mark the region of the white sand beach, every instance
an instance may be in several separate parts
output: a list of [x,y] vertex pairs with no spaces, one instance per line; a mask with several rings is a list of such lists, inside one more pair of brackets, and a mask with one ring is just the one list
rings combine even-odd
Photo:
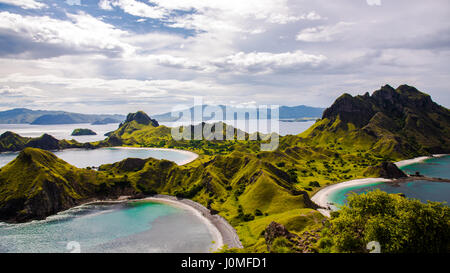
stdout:
[[431,158],[442,157],[449,155],[447,154],[435,154],[431,156],[424,156],[411,159],[405,160],[400,161],[395,163],[396,166],[400,168],[405,166],[417,163],[419,163]]
[[[375,183],[380,182],[389,182],[393,181],[392,179],[376,178],[367,178],[363,179],[360,179],[343,182],[326,187],[317,192],[311,199],[315,203],[324,209],[317,209],[325,216],[330,217],[330,212],[337,208],[331,204],[330,205],[329,197],[332,193],[336,191],[344,188],[353,187],[359,185],[363,185]],[[395,163],[398,168],[402,167],[416,163],[420,163],[427,159],[434,157],[441,157],[449,155],[447,154],[438,154],[431,156],[424,156],[406,160],[400,161]]]
[[166,195],[157,195],[141,199],[127,199],[130,197],[122,196],[115,200],[97,200],[83,204],[82,206],[90,204],[101,203],[117,203],[137,201],[147,200],[149,201],[162,203],[174,206],[183,209],[191,211],[195,216],[200,218],[206,225],[213,239],[214,243],[211,251],[215,251],[217,250],[226,244],[230,248],[243,248],[242,243],[241,243],[236,231],[224,218],[219,215],[211,215],[210,210],[198,203],[188,199],[184,199]]
[[210,210],[198,203],[188,199],[179,199],[173,196],[161,195],[155,195],[155,196],[143,199],[155,202],[159,202],[168,204],[192,211],[195,214],[201,219],[202,219],[208,227],[211,234],[215,243],[213,244],[212,252],[217,250],[226,244],[230,248],[243,248],[235,229],[222,217],[219,215],[211,215]]
[[329,202],[329,198],[330,194],[340,189],[351,187],[358,185],[363,185],[370,184],[378,182],[386,182],[391,181],[390,179],[378,178],[367,178],[363,179],[360,179],[348,181],[328,186],[322,189],[314,195],[311,199],[314,203],[325,209],[318,209],[322,214],[330,218],[331,211],[336,210],[336,207]]
[[117,146],[111,148],[120,149],[127,149],[146,150],[165,151],[175,151],[181,153],[183,153],[189,156],[189,158],[176,164],[181,166],[184,165],[185,165],[193,161],[199,157],[199,155],[193,152],[184,150],[177,149],[163,148],[148,148],[142,147],[144,148],[138,147],[131,147]]

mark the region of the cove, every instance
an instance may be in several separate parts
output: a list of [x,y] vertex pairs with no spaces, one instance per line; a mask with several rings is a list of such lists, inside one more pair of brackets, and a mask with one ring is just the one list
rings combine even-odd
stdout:
[[[93,167],[97,167],[103,164],[111,164],[129,158],[138,158],[145,159],[151,157],[157,159],[164,159],[175,162],[179,165],[184,165],[194,160],[198,155],[194,153],[186,151],[170,149],[146,148],[118,147],[112,148],[88,149],[70,149],[53,152],[57,157],[79,168]],[[19,153],[0,153],[0,167],[4,166],[16,158]]]
[[209,252],[213,245],[213,237],[203,220],[190,211],[164,203],[143,200],[120,203],[97,203],[80,206],[47,218],[46,220],[19,224],[10,224],[0,223],[0,253],[60,253],[69,252],[68,246],[69,242],[76,242],[80,247],[81,253],[165,253],[176,252],[180,253],[197,252]]

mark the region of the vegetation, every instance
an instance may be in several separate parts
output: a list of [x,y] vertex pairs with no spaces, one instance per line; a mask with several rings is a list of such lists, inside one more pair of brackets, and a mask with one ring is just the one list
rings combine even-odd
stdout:
[[78,128],[79,129],[74,129],[71,135],[73,136],[77,136],[92,135],[97,135],[94,131],[90,129],[86,129]]
[[450,249],[450,208],[440,203],[432,202],[424,204],[417,200],[408,199],[400,196],[377,191],[359,195],[353,194],[348,199],[348,204],[334,214],[326,229],[322,230],[323,236],[318,245],[322,252],[368,252],[366,245],[372,241],[380,242],[382,253],[448,253]]
[[[207,140],[174,140],[171,133],[172,129],[161,125],[142,112],[129,114],[125,122],[105,140],[83,145],[73,141],[55,141],[48,138],[38,141],[21,137],[13,133],[6,133],[0,137],[0,151],[22,149],[38,145],[52,143],[58,148],[79,147],[93,148],[115,146],[152,147],[174,148],[190,150],[200,154],[199,159],[181,167],[170,161],[150,159],[129,159],[116,163],[101,166],[98,171],[79,169],[62,162],[43,151],[33,153],[46,155],[32,157],[33,164],[26,163],[27,154],[34,150],[26,149],[17,160],[2,168],[0,174],[0,209],[8,209],[10,220],[26,220],[37,216],[30,211],[19,212],[40,192],[46,192],[43,181],[54,181],[63,194],[51,202],[62,199],[60,203],[70,205],[94,197],[110,197],[125,192],[132,195],[140,196],[158,193],[190,198],[219,213],[235,227],[245,248],[239,251],[256,252],[268,252],[263,230],[272,222],[280,223],[292,233],[302,237],[306,232],[321,229],[324,217],[316,210],[317,206],[311,202],[310,196],[325,186],[352,179],[396,174],[396,170],[386,172],[384,162],[404,159],[417,155],[450,152],[449,141],[450,116],[449,110],[436,104],[426,95],[410,87],[403,86],[395,90],[386,86],[371,96],[367,95],[355,97],[344,95],[325,111],[323,118],[301,135],[281,137],[278,149],[272,152],[262,152],[259,147],[271,136],[260,134],[251,135],[222,123],[197,125],[175,128],[182,134],[210,131],[203,136]],[[350,244],[343,239],[353,240],[344,229],[340,230],[335,218],[324,232],[317,251],[364,251],[366,241],[373,238],[381,228],[374,230],[365,225],[358,242]],[[404,228],[408,228],[408,223],[403,223],[392,215],[411,216],[409,221],[420,216],[408,211],[419,208],[419,202],[409,205],[392,197],[399,203],[390,218],[382,219],[378,226],[387,223]],[[399,243],[392,247],[377,237],[390,252],[408,251],[410,246],[393,236]],[[286,252],[289,245],[280,238],[275,244],[275,251]],[[232,133],[233,138],[229,140],[213,140],[210,133],[225,136],[227,131]],[[431,213],[436,221],[448,220],[448,212],[444,209],[440,219],[437,214]],[[330,237],[340,232],[343,234],[342,245]],[[440,206],[431,204],[427,211],[439,210]],[[66,206],[60,206],[39,216],[47,215]],[[355,218],[369,221],[370,213],[362,218]],[[41,167],[41,160],[52,162]],[[434,137],[426,138],[428,130]],[[408,233],[405,238],[409,240],[412,235]],[[222,251],[238,251],[224,248]]]

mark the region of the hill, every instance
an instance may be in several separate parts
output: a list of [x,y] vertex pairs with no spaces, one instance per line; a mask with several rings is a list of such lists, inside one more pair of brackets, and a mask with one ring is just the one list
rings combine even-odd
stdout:
[[[143,112],[129,114],[125,122],[104,141],[92,143],[91,147],[113,146],[160,147],[192,150],[201,155],[198,159],[186,165],[179,166],[170,161],[150,159],[126,159],[117,163],[100,166],[94,180],[86,178],[82,187],[85,191],[73,190],[80,196],[61,194],[57,198],[61,204],[72,204],[95,197],[113,197],[120,191],[143,196],[158,193],[188,198],[198,202],[227,219],[236,229],[246,251],[259,252],[276,249],[278,244],[273,235],[279,231],[295,241],[297,247],[303,246],[311,250],[311,245],[306,246],[304,238],[317,239],[318,230],[322,227],[323,216],[316,210],[317,206],[311,202],[310,196],[324,186],[348,180],[369,177],[401,177],[405,175],[392,164],[385,162],[438,152],[448,152],[450,133],[449,110],[433,102],[429,96],[410,86],[401,86],[395,90],[387,85],[373,93],[355,97],[345,94],[323,113],[322,119],[306,132],[297,136],[280,137],[280,145],[276,151],[266,152],[260,150],[260,144],[265,140],[261,135],[255,141],[249,141],[250,135],[229,126],[224,126],[222,134],[229,128],[235,136],[244,133],[244,140],[231,139],[226,141],[204,140],[173,140],[171,133],[173,128],[163,126]],[[41,189],[33,186],[36,177],[44,177],[48,180],[70,177],[66,182],[77,185],[79,176],[89,171],[68,166],[54,158],[49,153],[39,150],[31,165],[37,166],[43,162],[44,167],[28,167],[26,153],[0,170],[0,208],[9,212],[10,220],[39,218],[44,213],[27,212],[28,218],[21,217],[22,205],[13,206],[2,201],[23,189]],[[0,144],[12,147],[26,147],[30,140],[10,133],[0,138]],[[191,133],[197,130],[211,129],[215,124],[202,124],[175,128],[182,132]],[[31,202],[33,195],[22,194],[17,204]],[[39,195],[38,200],[48,198],[47,195]],[[59,142],[59,145],[71,145],[66,142]],[[14,182],[21,186],[13,189]]]
[[106,119],[107,123],[119,123],[125,119],[125,116],[119,115],[94,115],[73,113],[61,111],[32,110],[24,108],[18,108],[10,110],[0,112],[0,124],[33,124],[38,125],[61,124],[91,123],[93,123],[98,121],[102,122]]
[[20,153],[16,159],[0,169],[0,221],[21,222],[36,219],[44,219],[48,216],[77,205],[87,200],[92,197],[111,196],[123,194],[122,189],[126,192],[126,187],[120,182],[113,179],[108,179],[103,173],[99,173],[90,170],[80,169],[70,165],[49,152],[43,150],[32,148],[26,148]]
[[48,134],[44,134],[40,137],[32,138],[27,137],[23,137],[15,133],[9,131],[0,135],[0,152],[11,152],[20,151],[28,147],[37,148],[48,150],[57,150],[71,148],[93,148],[93,145],[89,143],[79,143],[73,140],[59,140]]
[[371,94],[367,93],[362,96],[353,96],[345,94],[338,98],[332,106],[326,109],[321,120],[299,136],[309,144],[317,146],[340,146],[342,150],[357,152],[363,151],[385,156],[392,159],[411,158],[420,155],[426,155],[434,153],[450,153],[450,110],[433,102],[430,96],[410,86],[403,85],[395,89],[387,85]]

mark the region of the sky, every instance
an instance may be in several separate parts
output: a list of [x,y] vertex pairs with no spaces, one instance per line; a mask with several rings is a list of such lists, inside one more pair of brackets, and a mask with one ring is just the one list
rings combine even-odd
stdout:
[[435,102],[450,108],[450,2],[446,0],[332,0],[133,0],[0,0],[0,110],[22,107],[33,109],[58,110],[86,113],[125,113],[143,110],[150,114],[167,112],[177,105],[192,105],[195,97],[202,97],[204,103],[239,106],[254,105],[304,105],[327,107],[339,96],[344,93],[355,95],[374,91],[386,84],[396,87],[402,84],[412,85],[431,95]]

